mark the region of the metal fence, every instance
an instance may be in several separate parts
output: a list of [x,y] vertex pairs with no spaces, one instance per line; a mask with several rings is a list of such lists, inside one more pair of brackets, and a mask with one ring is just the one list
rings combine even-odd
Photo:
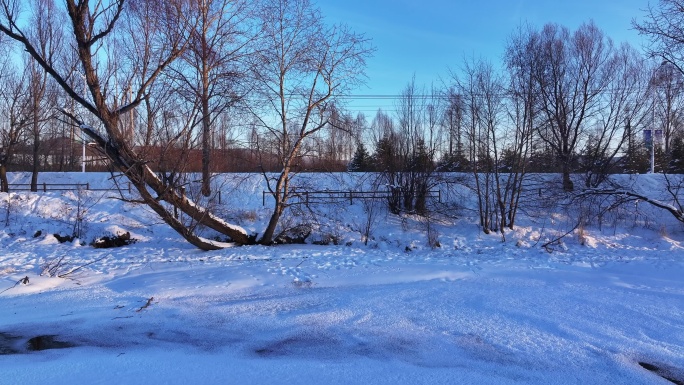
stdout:
[[[390,190],[382,191],[341,191],[324,190],[320,191],[295,191],[291,193],[291,199],[295,199],[304,204],[336,203],[348,201],[351,206],[355,200],[376,199],[386,199],[397,193]],[[428,190],[426,198],[436,199],[441,203],[441,190]],[[266,198],[272,194],[268,191],[262,191],[262,205],[266,205]]]
[[[89,183],[75,183],[71,184],[63,183],[65,184],[53,183],[37,183],[37,191],[47,192],[50,191],[61,191],[78,190],[82,189],[92,191],[106,191],[113,190],[116,188],[92,188]],[[31,184],[23,183],[13,183],[8,185],[10,191],[31,191]],[[128,186],[128,190],[130,193],[131,188],[129,182]]]
[[[358,191],[350,190],[346,191],[338,190],[323,190],[315,191],[292,191],[289,199],[305,204],[318,204],[348,202],[351,206],[355,200],[380,199],[387,199],[400,192],[388,190],[381,191],[377,190],[373,191]],[[114,190],[117,188],[92,188],[89,183],[62,184],[54,183],[39,183],[36,190],[40,192],[57,191],[65,191],[82,189],[92,191],[105,191]],[[18,184],[9,184],[9,191],[31,191],[31,184]],[[428,190],[425,198],[434,199],[441,203],[441,190]],[[268,191],[262,191],[262,205],[266,205],[266,198],[272,194]],[[218,196],[219,205],[221,202],[221,192],[218,190]],[[129,182],[127,187],[129,194],[131,190],[131,186]],[[180,193],[184,194],[184,190]]]

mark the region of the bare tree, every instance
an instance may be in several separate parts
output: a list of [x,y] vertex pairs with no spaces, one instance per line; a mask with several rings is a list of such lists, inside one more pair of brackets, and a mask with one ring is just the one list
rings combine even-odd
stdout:
[[504,149],[503,160],[503,165],[508,171],[503,194],[502,217],[508,227],[513,229],[520,204],[533,146],[533,138],[536,131],[536,126],[539,122],[539,98],[535,88],[534,68],[537,52],[530,48],[536,44],[535,39],[529,39],[530,28],[520,28],[511,38],[506,48],[505,63],[509,73],[508,78],[509,83],[507,109],[508,119],[511,125],[510,144]]
[[677,135],[682,133],[682,124],[684,124],[684,76],[672,63],[665,61],[652,71],[648,87],[652,96],[653,108],[654,128],[658,127],[662,132],[662,144],[667,158],[671,153],[672,141]]
[[365,37],[351,31],[344,25],[326,26],[320,12],[306,0],[264,0],[258,12],[261,23],[260,34],[262,38],[258,43],[261,48],[256,56],[253,75],[257,83],[258,95],[265,102],[258,108],[252,107],[265,137],[277,141],[280,172],[277,176],[269,176],[265,173],[269,191],[274,200],[274,208],[268,224],[261,238],[260,243],[269,244],[273,242],[277,225],[286,208],[291,194],[291,183],[301,151],[307,140],[327,125],[329,116],[326,112],[334,102],[335,98],[362,80],[366,58],[373,52]]
[[1,78],[0,95],[0,114],[3,118],[0,124],[0,192],[9,192],[9,186],[7,176],[7,167],[13,160],[17,145],[21,143],[21,140],[32,119],[31,99],[29,93],[29,70],[25,69],[21,71],[17,69],[7,66],[4,68],[6,71]]
[[653,196],[651,192],[645,192],[632,188],[592,189],[587,189],[577,196],[581,197],[606,195],[612,197],[614,201],[610,205],[611,208],[615,208],[621,205],[631,204],[633,205],[639,202],[645,202],[657,208],[667,211],[679,222],[684,222],[684,179],[681,175],[677,176],[672,176],[667,174],[663,174],[665,188],[658,193],[659,196]]
[[438,153],[442,148],[441,144],[444,138],[444,119],[446,115],[446,105],[444,95],[444,91],[432,84],[425,96],[425,102],[423,114],[423,120],[425,128],[425,139],[427,146],[434,155]]
[[439,107],[438,103],[440,96],[433,87],[431,95],[429,95],[415,84],[415,76],[405,87],[397,103],[397,126],[398,130],[397,153],[402,170],[397,174],[396,182],[401,191],[404,211],[417,213],[423,215],[427,213],[427,193],[434,182],[431,177],[435,169],[434,164],[434,158],[437,150],[438,124]]
[[[31,99],[31,130],[32,142],[31,191],[37,191],[37,180],[40,167],[41,139],[44,126],[54,115],[57,100],[56,89],[53,83],[49,82],[48,74],[32,59],[26,58],[25,66],[29,69],[29,91]],[[54,61],[61,56],[64,19],[56,11],[56,6],[53,0],[34,0],[33,8],[37,10],[33,15],[31,22],[32,27],[29,32],[31,40],[34,41],[41,56],[48,58],[48,61]]]
[[428,191],[434,186],[435,156],[438,150],[439,140],[441,132],[441,97],[433,87],[432,94],[426,94],[424,90],[416,85],[415,77],[405,87],[396,103],[396,120],[379,109],[371,126],[375,148],[374,161],[378,174],[377,185],[383,185],[390,190],[387,201],[390,210],[394,215],[404,212],[424,215],[428,212],[427,201]]
[[459,94],[457,88],[452,88],[447,91],[446,99],[447,99],[444,111],[443,123],[446,132],[444,134],[448,137],[445,141],[447,145],[443,152],[443,157],[441,161],[441,169],[449,171],[462,171],[467,169],[467,161],[465,155],[463,118],[464,112],[463,96]]
[[[68,43],[75,49],[88,89],[87,97],[74,89],[67,79],[73,75],[65,73],[57,66],[54,58],[44,56],[21,24],[22,20],[19,16],[19,2],[15,0],[1,0],[0,32],[17,41],[60,86],[74,100],[97,118],[101,129],[86,125],[73,114],[69,114],[80,126],[83,131],[110,160],[113,166],[124,174],[135,188],[142,200],[170,226],[192,244],[202,249],[216,249],[222,246],[200,237],[172,215],[169,206],[177,207],[190,217],[239,243],[251,243],[251,239],[244,229],[227,223],[195,203],[160,179],[156,175],[134,150],[131,140],[122,129],[120,123],[121,116],[131,111],[142,103],[149,87],[169,65],[181,55],[188,41],[191,28],[185,16],[190,16],[185,2],[156,0],[128,3],[124,0],[97,2],[65,0],[65,12],[72,29]],[[115,36],[129,43],[121,45],[120,56],[114,57],[107,55],[109,38]],[[121,106],[109,96],[122,84],[122,89],[131,88],[129,100]],[[131,28],[119,28],[121,22]],[[122,79],[115,75],[125,75]]]
[[402,197],[402,202],[403,210],[410,212],[414,210],[416,191],[416,185],[415,170],[410,166],[417,153],[419,142],[424,146],[423,129],[423,99],[419,93],[414,76],[412,80],[407,84],[401,94],[399,99],[396,103],[397,111],[397,130],[398,136],[397,147],[397,154],[401,167],[397,175],[396,188],[400,189]]
[[475,192],[478,200],[478,211],[483,232],[502,231],[506,223],[506,207],[499,164],[503,153],[503,138],[500,132],[504,109],[504,88],[502,80],[494,71],[492,65],[484,61],[465,62],[461,77],[454,75],[457,83],[458,93],[463,96],[464,110],[464,119],[466,127],[469,159],[471,166]]
[[[651,42],[646,48],[648,55],[662,60],[662,64],[655,68],[645,68],[646,74],[641,77],[641,87],[649,92],[645,97],[653,99],[645,103],[646,117],[642,118],[644,128],[649,122],[653,128],[659,122],[666,136],[665,143],[666,151],[671,151],[671,140],[677,128],[680,111],[678,98],[681,88],[681,79],[684,72],[684,31],[681,26],[684,22],[684,0],[659,0],[656,5],[649,4],[644,22],[632,21],[635,28]],[[663,190],[646,194],[635,187],[621,187],[609,189],[589,189],[584,194],[590,195],[610,195],[615,201],[614,205],[643,201],[670,213],[680,222],[684,221],[684,212],[682,202],[682,194],[684,186],[684,180],[681,175],[667,175],[667,168],[663,168]],[[628,120],[628,127],[631,132],[633,123]],[[628,153],[632,154],[633,150],[630,142]],[[632,135],[628,135],[629,141]]]
[[31,191],[37,191],[38,187],[38,176],[40,169],[40,158],[42,147],[41,143],[43,135],[44,128],[55,116],[57,97],[55,88],[49,82],[45,72],[38,68],[34,62],[30,61],[26,63],[26,67],[29,71],[28,85],[28,89],[30,100],[30,128],[28,131],[32,140],[32,146],[31,178],[30,187]]
[[617,165],[618,161],[618,155],[624,153],[629,144],[630,138],[634,130],[645,126],[650,108],[650,97],[643,91],[648,88],[649,77],[648,68],[640,55],[630,46],[625,44],[616,50],[614,54],[605,64],[605,70],[610,72],[609,85],[600,96],[599,105],[600,107],[594,115],[593,125],[586,130],[588,134],[580,163],[585,175],[585,188],[596,188],[606,181]]
[[531,41],[536,43],[529,48],[537,51],[538,62],[533,66],[540,99],[541,110],[546,122],[538,127],[540,138],[553,149],[562,169],[563,189],[572,192],[574,185],[570,177],[578,147],[584,137],[587,124],[596,114],[600,105],[601,95],[608,90],[611,74],[606,65],[613,55],[612,41],[604,36],[603,32],[591,22],[582,25],[572,34],[564,27],[548,23],[541,31],[530,36]]
[[649,4],[646,11],[645,20],[642,22],[633,21],[632,23],[637,31],[641,34],[646,36],[650,40],[650,44],[646,48],[649,56],[661,58],[675,66],[680,73],[684,73],[684,31],[681,26],[684,25],[684,0],[658,0],[657,5]]
[[389,210],[394,214],[399,214],[402,210],[402,198],[401,189],[402,173],[404,170],[403,160],[401,156],[401,150],[403,138],[397,129],[395,122],[390,115],[379,109],[376,114],[371,124],[371,134],[375,147],[373,157],[374,167],[378,174],[378,178],[374,183],[376,187],[382,186],[390,191],[387,200]]
[[328,112],[329,116],[329,124],[322,130],[318,132],[314,139],[317,148],[316,155],[319,159],[319,164],[316,170],[335,171],[343,171],[351,159],[353,152],[353,142],[356,135],[356,131],[354,118],[348,113],[336,105],[331,105]]
[[684,22],[684,0],[659,0],[655,6],[649,3],[643,23],[634,20],[632,24],[639,33],[646,36],[649,40],[649,45],[645,48],[649,56],[663,59],[663,64],[655,71],[653,79],[654,92],[658,94],[660,101],[657,106],[661,110],[656,118],[661,120],[665,138],[665,152],[669,155],[671,142],[677,125],[681,123],[681,116],[677,116],[681,107],[682,76],[684,72],[684,31],[681,26]]
[[239,99],[242,92],[238,87],[238,83],[245,72],[243,68],[250,38],[249,32],[247,1],[239,0],[190,0],[191,11],[198,19],[192,31],[188,48],[182,56],[183,60],[176,62],[174,77],[181,89],[178,94],[186,97],[190,102],[199,104],[199,111],[201,115],[202,191],[203,196],[211,196],[210,171],[211,151],[214,146],[212,140],[216,122],[225,110]]

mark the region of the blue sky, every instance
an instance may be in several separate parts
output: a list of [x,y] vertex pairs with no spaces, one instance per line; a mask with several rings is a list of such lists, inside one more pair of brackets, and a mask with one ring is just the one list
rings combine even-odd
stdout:
[[[574,30],[582,23],[591,20],[617,43],[628,42],[640,50],[643,39],[631,27],[632,19],[642,19],[648,4],[648,0],[568,0],[562,1],[502,0],[317,0],[318,4],[329,23],[342,22],[350,26],[354,31],[365,34],[372,39],[377,51],[369,61],[367,71],[368,78],[367,85],[356,90],[354,94],[399,94],[415,74],[418,85],[440,84],[448,78],[449,68],[457,69],[465,57],[482,57],[492,62],[495,66],[499,65],[507,40],[519,25],[528,23],[535,27],[540,27],[549,22],[558,23]],[[382,107],[383,102],[376,101],[372,104]]]

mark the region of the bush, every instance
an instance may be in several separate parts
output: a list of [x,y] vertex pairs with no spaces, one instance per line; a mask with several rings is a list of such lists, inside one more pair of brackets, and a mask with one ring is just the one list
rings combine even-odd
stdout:
[[91,244],[94,248],[109,248],[120,247],[132,244],[138,240],[130,238],[130,231],[122,234],[117,232],[117,235],[107,236],[107,235],[93,241]]

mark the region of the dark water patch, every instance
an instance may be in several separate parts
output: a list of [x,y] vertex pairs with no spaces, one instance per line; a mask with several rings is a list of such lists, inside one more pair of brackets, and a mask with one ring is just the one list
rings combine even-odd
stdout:
[[4,332],[0,332],[0,355],[7,355],[20,354],[28,352],[39,351],[53,349],[63,349],[77,346],[76,344],[61,340],[57,335],[43,335],[37,336],[27,339],[24,337]]
[[658,363],[659,364],[644,362],[641,361],[637,363],[643,368],[675,384],[680,385],[684,385],[684,371],[667,365]]
[[326,335],[297,335],[266,343],[253,351],[259,356],[266,358],[291,357],[314,357],[320,359],[326,359],[339,358],[345,354],[343,343],[334,337]]
[[56,335],[44,335],[42,336],[38,336],[31,338],[27,341],[27,351],[39,351],[53,349],[62,349],[69,348],[77,346],[71,342],[60,341]]
[[8,333],[0,332],[0,355],[6,355],[17,354],[21,351],[16,347],[17,343],[21,338]]

